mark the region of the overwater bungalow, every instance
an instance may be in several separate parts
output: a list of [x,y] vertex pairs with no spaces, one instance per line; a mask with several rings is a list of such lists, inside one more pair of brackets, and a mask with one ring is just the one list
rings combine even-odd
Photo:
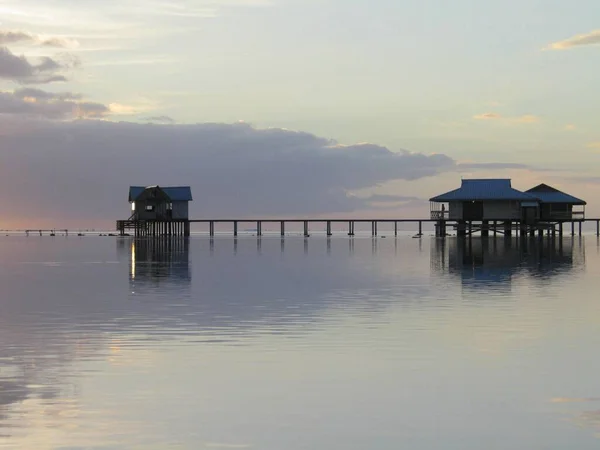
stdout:
[[544,221],[554,221],[578,219],[585,219],[585,201],[545,184],[541,184],[525,192],[534,197],[539,201],[539,220]]
[[136,236],[183,235],[188,237],[190,232],[189,217],[189,202],[193,200],[190,186],[164,187],[155,185],[146,187],[140,186],[131,186],[129,190],[129,202],[131,206],[131,216],[126,220],[117,220],[117,229],[122,236],[126,230],[133,230]]
[[554,229],[554,224],[559,224],[562,233],[562,222],[584,219],[584,211],[573,207],[585,207],[586,202],[547,185],[541,184],[525,192],[513,188],[510,179],[463,179],[460,187],[430,199],[430,218],[437,221],[437,235],[445,235],[445,221],[455,221],[459,235],[465,233],[465,223],[471,226],[476,223],[475,231],[482,231],[482,235],[488,233],[490,221],[494,223],[494,232],[498,222],[503,224],[505,234],[510,234],[513,225],[520,227],[523,232]]

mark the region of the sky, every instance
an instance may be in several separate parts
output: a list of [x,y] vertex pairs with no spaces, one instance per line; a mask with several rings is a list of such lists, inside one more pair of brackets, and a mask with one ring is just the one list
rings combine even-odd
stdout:
[[600,179],[599,74],[600,68],[600,4],[595,0],[414,1],[368,0],[107,0],[102,2],[55,0],[0,0],[0,209],[0,228],[27,226],[108,226],[129,213],[126,197],[129,185],[191,184],[194,195],[192,214],[197,218],[318,215],[337,216],[427,217],[429,197],[457,187],[461,177],[512,177],[514,186],[525,190],[543,181],[589,201],[588,215],[600,216]]

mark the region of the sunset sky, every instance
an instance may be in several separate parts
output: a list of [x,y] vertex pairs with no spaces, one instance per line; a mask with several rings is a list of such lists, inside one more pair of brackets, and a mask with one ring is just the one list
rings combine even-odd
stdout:
[[458,186],[462,177],[507,177],[521,190],[543,181],[588,200],[588,216],[600,216],[600,91],[600,2],[594,0],[557,1],[553,0],[424,0],[420,1],[364,0],[78,0],[0,0],[0,209],[0,228],[26,226],[109,226],[128,214],[127,189],[130,184],[191,184],[194,195],[194,217],[316,215],[427,216],[427,198]]

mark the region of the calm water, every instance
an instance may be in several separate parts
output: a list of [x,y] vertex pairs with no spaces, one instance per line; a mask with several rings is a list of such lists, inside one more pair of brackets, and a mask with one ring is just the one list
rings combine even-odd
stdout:
[[167,243],[98,237],[7,237],[0,240],[0,448],[49,449],[315,449],[597,449],[600,442],[600,326],[600,255],[597,237],[587,236],[555,243],[473,239],[469,244],[431,239],[311,238],[215,239],[201,238]]

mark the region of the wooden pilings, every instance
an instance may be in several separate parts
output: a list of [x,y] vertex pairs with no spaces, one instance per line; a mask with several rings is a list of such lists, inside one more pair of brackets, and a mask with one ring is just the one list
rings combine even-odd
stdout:
[[[117,220],[117,230],[123,235],[130,233],[138,237],[177,236],[189,236],[191,223],[204,223],[210,237],[216,236],[218,227],[221,233],[225,223],[236,238],[240,233],[240,222],[250,222],[255,224],[256,228],[252,230],[256,236],[263,236],[263,223],[272,224],[277,228],[268,228],[270,233],[276,233],[283,237],[289,232],[288,227],[294,223],[300,225],[300,231],[305,238],[311,235],[310,231],[314,227],[317,233],[332,237],[336,223],[348,227],[348,237],[357,235],[355,226],[357,222],[364,224],[362,230],[366,232],[365,225],[371,227],[370,234],[374,238],[393,230],[394,236],[399,236],[399,223],[412,224],[411,228],[417,232],[413,237],[422,237],[429,221],[435,228],[435,237],[448,236],[447,231],[449,226],[456,230],[456,236],[461,237],[481,234],[482,238],[492,235],[517,236],[523,238],[527,236],[545,235],[549,237],[569,233],[563,228],[571,223],[571,236],[583,235],[583,221],[594,222],[596,235],[600,237],[600,218],[595,219],[571,219],[552,222],[543,222],[527,223],[517,220],[481,220],[477,221],[465,220],[430,219],[298,219],[281,220],[260,219],[244,220],[237,219],[229,220],[218,219],[184,220]],[[379,227],[383,222],[386,232],[382,232]]]
[[117,222],[117,230],[122,236],[127,234],[127,231],[132,231],[134,236],[139,237],[177,236],[190,236],[190,225],[189,221],[183,220],[121,220]]

